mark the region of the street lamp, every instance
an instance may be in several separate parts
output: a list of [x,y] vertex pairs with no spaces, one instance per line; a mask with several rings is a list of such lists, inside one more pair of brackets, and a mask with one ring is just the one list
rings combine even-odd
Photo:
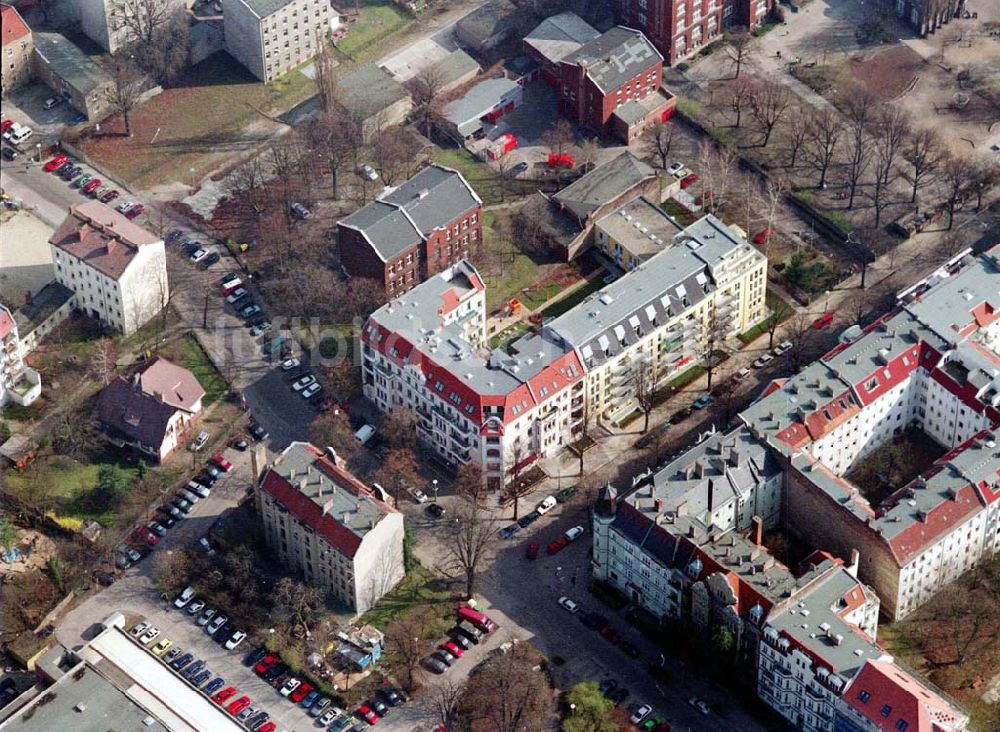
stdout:
[[195,168],[190,166],[189,171],[191,175],[191,187],[193,190],[196,186],[195,179]]
[[438,479],[432,479],[432,488],[434,495],[434,499],[435,503],[437,503],[439,486],[438,485]]
[[41,147],[42,147],[41,143],[36,143],[36,162],[40,163],[41,161]]

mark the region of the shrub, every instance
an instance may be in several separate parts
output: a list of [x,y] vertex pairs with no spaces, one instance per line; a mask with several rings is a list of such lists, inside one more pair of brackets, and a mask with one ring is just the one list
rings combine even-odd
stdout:
[[680,72],[686,72],[690,68],[689,64],[685,62],[681,62],[674,67]]

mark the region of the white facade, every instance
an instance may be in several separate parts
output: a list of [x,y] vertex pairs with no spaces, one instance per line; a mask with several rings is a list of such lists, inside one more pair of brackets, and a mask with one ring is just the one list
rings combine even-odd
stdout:
[[27,406],[34,402],[41,393],[41,383],[40,376],[36,370],[26,366],[23,360],[24,351],[16,323],[10,310],[0,303],[0,408],[11,401],[22,406]]

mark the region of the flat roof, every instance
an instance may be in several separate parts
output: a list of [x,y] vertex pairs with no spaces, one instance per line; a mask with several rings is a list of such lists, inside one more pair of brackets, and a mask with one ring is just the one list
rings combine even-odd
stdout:
[[443,111],[446,118],[459,129],[460,134],[469,135],[481,126],[479,119],[491,111],[511,92],[521,88],[515,81],[505,78],[492,78],[481,82],[472,87],[461,97],[447,104]]
[[34,31],[33,36],[34,49],[51,68],[56,75],[86,97],[96,89],[111,82],[110,76],[105,72],[78,47],[60,33]]
[[672,221],[662,208],[641,195],[628,201],[611,213],[596,221],[596,227],[624,247],[634,256],[645,259],[671,245],[673,237],[683,228]]

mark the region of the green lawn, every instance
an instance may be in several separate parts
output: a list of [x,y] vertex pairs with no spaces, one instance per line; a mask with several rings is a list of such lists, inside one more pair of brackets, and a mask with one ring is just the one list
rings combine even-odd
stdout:
[[[538,281],[543,275],[539,264],[514,247],[512,254],[512,258],[503,262],[502,272],[483,271],[487,287],[486,305],[488,312],[492,312],[510,299],[516,297],[520,298],[522,289]],[[496,212],[486,211],[483,215],[483,230],[484,246],[490,254],[487,258],[490,262],[495,260],[493,253],[501,244],[493,231],[492,226],[496,218]]]
[[502,348],[506,349],[507,345],[515,340],[528,331],[531,326],[527,321],[518,321],[517,323],[496,334],[490,339],[489,344],[491,348]]
[[738,337],[745,346],[750,343],[762,334],[767,332],[775,317],[773,314],[776,310],[783,307],[784,309],[778,322],[783,322],[789,318],[795,313],[794,309],[779,296],[774,292],[769,289],[766,293],[766,302],[768,309],[773,313],[761,322],[742,333]]
[[78,522],[93,519],[105,526],[114,525],[115,510],[94,513],[86,508],[86,496],[96,483],[98,473],[102,465],[110,463],[116,464],[125,471],[130,481],[137,476],[136,465],[109,455],[104,460],[82,463],[64,456],[53,456],[45,459],[39,471],[8,471],[6,478],[13,493],[29,490],[40,491],[51,491],[56,506],[55,511],[58,518],[70,520],[66,524],[71,527],[78,526]]
[[544,318],[554,318],[565,313],[583,301],[589,296],[603,287],[605,283],[603,281],[603,271],[593,277],[583,285],[569,294],[544,309],[542,313]]
[[205,390],[206,394],[203,400],[203,406],[207,407],[222,398],[228,390],[228,385],[193,335],[189,335],[170,346],[177,351],[175,357],[180,364],[191,371]]
[[438,587],[430,570],[418,565],[416,568],[409,572],[399,585],[379,600],[377,604],[360,618],[358,625],[369,624],[383,630],[391,620],[403,614],[413,607],[420,605],[444,605],[450,596],[447,591]]
[[353,58],[359,53],[404,26],[412,19],[397,6],[387,0],[372,2],[360,9],[357,22],[353,24],[343,39],[337,44],[337,48],[342,52]]
[[477,158],[465,149],[437,147],[432,154],[434,161],[444,166],[458,170],[474,189],[486,205],[498,204],[531,194],[538,189],[538,183],[524,180],[507,180],[506,185],[507,189],[505,192],[497,173],[485,163]]
[[698,216],[686,208],[677,201],[671,198],[669,198],[661,204],[661,207],[666,213],[674,218],[683,226],[687,226],[693,223],[697,220]]

